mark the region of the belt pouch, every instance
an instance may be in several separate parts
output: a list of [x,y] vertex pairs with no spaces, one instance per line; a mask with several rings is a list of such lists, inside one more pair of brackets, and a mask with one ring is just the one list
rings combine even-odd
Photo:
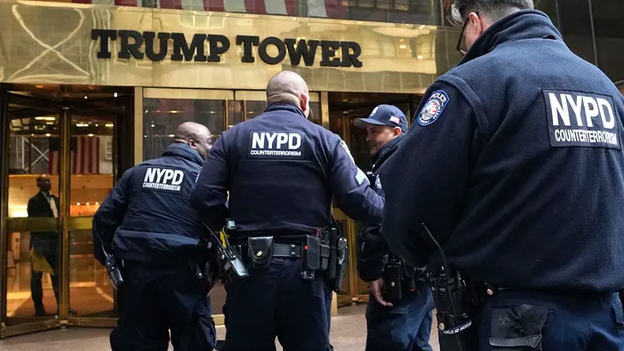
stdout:
[[390,263],[385,266],[383,274],[384,282],[384,290],[382,294],[385,300],[392,301],[399,301],[402,297],[402,280],[403,272],[401,264],[397,263]]
[[254,268],[266,268],[270,264],[273,253],[274,245],[274,236],[266,236],[264,237],[248,237],[248,255]]
[[304,241],[304,246],[302,252],[302,256],[301,275],[304,280],[313,280],[315,275],[315,271],[319,269],[320,265],[320,239],[314,236],[306,235]]

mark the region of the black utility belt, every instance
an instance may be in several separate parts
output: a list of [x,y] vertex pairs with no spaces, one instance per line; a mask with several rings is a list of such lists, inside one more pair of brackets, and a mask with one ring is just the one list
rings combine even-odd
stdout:
[[324,244],[319,237],[308,235],[303,235],[295,237],[285,237],[268,236],[248,237],[244,243],[234,245],[246,262],[255,268],[266,268],[270,263],[272,258],[281,258],[302,259],[311,269],[323,271],[329,267],[330,247],[328,243]]
[[335,279],[339,276],[344,275],[343,271],[346,264],[346,240],[338,237],[333,233],[322,233],[318,236],[312,235],[288,236],[290,237],[264,236],[247,237],[245,241],[240,239],[233,245],[243,259],[246,266],[256,269],[263,269],[269,266],[273,258],[301,259],[301,277],[306,280],[313,280],[316,272],[327,272],[328,279]]

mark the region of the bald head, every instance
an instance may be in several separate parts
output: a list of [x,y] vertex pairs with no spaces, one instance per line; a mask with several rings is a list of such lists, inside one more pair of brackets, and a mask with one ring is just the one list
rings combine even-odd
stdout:
[[42,192],[46,193],[50,191],[51,189],[51,182],[50,177],[46,174],[41,174],[36,178],[36,182],[37,186]]
[[269,104],[278,102],[294,104],[300,108],[308,118],[310,109],[309,104],[309,92],[307,83],[300,75],[292,71],[282,71],[273,76],[268,82],[266,91],[267,97],[267,101]]
[[211,147],[211,138],[212,136],[210,130],[205,126],[201,124],[193,122],[184,122],[178,126],[174,134],[174,143],[183,143],[188,145],[199,152],[199,153],[205,160]]

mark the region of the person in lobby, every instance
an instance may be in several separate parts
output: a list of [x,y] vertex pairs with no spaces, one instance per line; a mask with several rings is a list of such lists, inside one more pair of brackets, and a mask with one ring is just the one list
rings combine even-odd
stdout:
[[[46,231],[44,232],[31,232],[30,241],[30,249],[33,253],[36,260],[46,260],[53,272],[50,275],[53,289],[57,305],[57,313],[58,315],[59,297],[59,241],[60,239],[58,231]],[[51,193],[51,182],[50,177],[46,174],[42,174],[36,178],[36,184],[40,191],[35,195],[29,199],[27,207],[28,217],[35,218],[39,217],[58,218],[60,206],[59,198]],[[42,285],[43,271],[37,271],[33,268],[31,275],[31,293],[36,316],[47,316],[43,301],[43,289]]]
[[[366,314],[367,328],[366,351],[386,350],[391,351],[432,351],[429,343],[432,321],[433,299],[420,270],[410,266],[388,248],[387,244],[381,233],[381,222],[368,222],[364,227],[361,234],[362,244],[361,253],[358,257],[358,270],[360,278],[370,284],[370,296]],[[398,143],[407,131],[407,120],[403,112],[396,106],[383,104],[374,108],[368,118],[360,118],[355,120],[356,127],[367,129],[366,141],[369,146],[373,169],[368,174],[372,189],[381,196],[385,196],[379,178],[379,172],[383,164],[396,149]],[[400,280],[400,290],[395,294],[389,289],[391,282]],[[391,265],[403,268],[398,270],[391,269]]]

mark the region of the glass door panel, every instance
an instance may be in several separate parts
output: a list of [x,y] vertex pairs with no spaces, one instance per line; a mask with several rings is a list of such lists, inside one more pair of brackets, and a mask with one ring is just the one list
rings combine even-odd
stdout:
[[115,293],[108,278],[106,269],[93,256],[92,218],[102,202],[113,188],[116,166],[114,128],[117,120],[125,114],[125,107],[121,104],[116,104],[116,99],[105,99],[89,102],[89,109],[72,110],[70,122],[70,194],[69,207],[70,217],[68,221],[69,239],[69,265],[70,317],[116,317],[115,308]]
[[173,141],[175,129],[182,123],[186,121],[193,121],[207,126],[215,139],[224,131],[227,124],[228,116],[234,105],[230,103],[234,98],[234,93],[230,91],[222,91],[179,89],[167,89],[145,88],[143,95],[143,107],[144,111],[143,118],[144,149],[143,160],[160,157],[162,153]]
[[[241,121],[249,120],[264,112],[267,106],[265,91],[235,91],[235,106],[234,119],[230,119],[230,127]],[[310,100],[311,116],[308,118],[315,123],[321,125],[321,111],[320,94],[316,92],[310,92]]]
[[8,328],[3,334],[11,336],[11,327],[18,328],[21,332],[40,330],[58,326],[60,281],[62,275],[60,271],[61,261],[61,218],[60,183],[58,175],[50,175],[50,169],[59,163],[58,152],[60,148],[60,123],[63,113],[57,106],[30,97],[5,93],[4,97],[5,103],[5,126],[8,131],[2,158],[3,165],[8,172],[6,179],[7,199],[7,208],[5,226],[7,242],[6,249],[2,256],[7,257],[6,274],[1,274],[6,291],[2,320]]

